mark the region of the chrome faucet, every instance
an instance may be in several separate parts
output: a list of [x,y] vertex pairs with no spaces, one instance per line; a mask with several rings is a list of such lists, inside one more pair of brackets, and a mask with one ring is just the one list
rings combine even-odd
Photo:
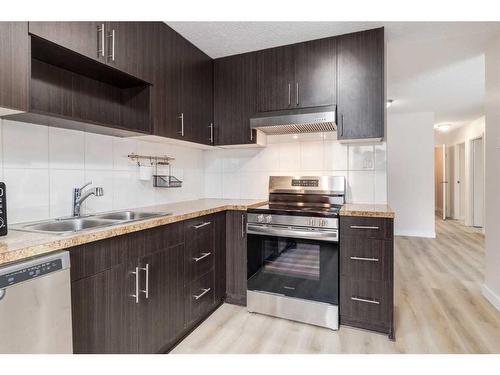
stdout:
[[103,196],[103,187],[95,187],[86,191],[82,196],[82,190],[93,182],[91,181],[82,186],[81,188],[74,188],[73,193],[73,216],[76,217],[80,216],[81,205],[88,197],[92,195],[99,196]]

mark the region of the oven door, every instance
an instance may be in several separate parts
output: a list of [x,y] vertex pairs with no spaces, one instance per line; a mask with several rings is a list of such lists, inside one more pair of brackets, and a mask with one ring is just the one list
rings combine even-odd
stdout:
[[268,226],[248,223],[247,232],[247,262],[248,290],[266,292],[291,297],[328,303],[338,305],[339,263],[338,230],[318,231],[313,231],[303,228],[293,228]]

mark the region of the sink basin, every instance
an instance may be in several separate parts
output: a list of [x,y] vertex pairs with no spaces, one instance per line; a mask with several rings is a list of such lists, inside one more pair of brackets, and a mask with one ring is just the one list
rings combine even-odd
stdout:
[[149,212],[127,211],[122,211],[120,212],[114,212],[102,214],[98,214],[94,216],[96,218],[110,220],[128,221],[132,221],[146,219],[154,217],[166,215],[166,213]]
[[160,212],[148,212],[132,211],[124,211],[105,213],[82,217],[74,217],[55,219],[31,223],[18,224],[11,227],[12,229],[21,231],[36,232],[58,234],[68,234],[108,226],[126,223],[161,216],[170,215],[170,213]]
[[99,227],[111,225],[117,223],[117,221],[109,220],[102,220],[91,218],[69,218],[71,219],[58,220],[54,220],[43,222],[22,225],[16,229],[37,232],[60,233],[67,233],[76,232]]

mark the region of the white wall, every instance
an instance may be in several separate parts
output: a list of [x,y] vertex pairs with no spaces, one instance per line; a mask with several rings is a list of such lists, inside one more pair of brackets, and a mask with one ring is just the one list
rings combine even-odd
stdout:
[[486,53],[486,100],[485,105],[486,123],[485,152],[486,156],[485,165],[486,182],[485,201],[486,214],[485,221],[486,240],[485,279],[485,285],[483,291],[484,295],[500,310],[500,197],[499,199],[500,191],[500,36],[491,44]]
[[[1,148],[0,177],[7,185],[8,223],[14,223],[63,216],[71,214],[72,188],[83,185],[86,181],[93,180],[95,186],[102,186],[104,190],[104,197],[90,197],[83,206],[83,212],[96,212],[150,205],[204,197],[202,150],[107,136],[16,122],[0,119]],[[153,188],[152,181],[141,181],[137,179],[138,167],[126,157],[133,152],[150,155],[167,155],[175,157],[173,173],[184,181],[183,187],[178,189]]]
[[[484,135],[485,131],[485,117],[483,116],[469,123],[454,129],[453,128],[446,132],[435,130],[435,144],[438,145],[444,144],[448,146],[457,146],[458,144],[465,143],[465,177],[463,182],[465,187],[465,216],[464,221],[466,225],[471,226],[473,209],[472,202],[472,160],[471,141]],[[449,184],[451,189],[455,189],[455,181],[450,181]]]
[[338,175],[346,177],[347,185],[347,201],[359,203],[386,203],[387,199],[386,154],[386,143],[341,145],[335,138],[335,133],[298,134],[296,140],[293,135],[279,136],[269,136],[267,148],[256,149],[223,150],[204,151],[205,169],[205,196],[213,198],[231,198],[266,199],[268,195],[268,180],[270,175],[300,175],[304,176],[327,175]]
[[395,235],[402,235],[428,237],[435,237],[435,223],[434,174],[434,113],[421,113],[397,114],[388,114],[387,121],[387,151],[388,185],[388,202],[395,211]]

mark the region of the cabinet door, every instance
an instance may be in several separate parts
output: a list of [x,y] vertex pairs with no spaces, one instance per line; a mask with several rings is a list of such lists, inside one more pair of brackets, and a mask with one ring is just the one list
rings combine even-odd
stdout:
[[139,78],[151,83],[154,77],[154,65],[158,62],[160,50],[159,22],[110,22],[106,24],[106,38],[107,44],[106,49],[107,63],[112,66],[135,77]]
[[106,61],[106,31],[104,22],[29,22],[29,33],[47,40],[92,59],[104,62]]
[[139,306],[131,295],[135,293],[134,285],[135,279],[131,273],[135,268],[135,264],[122,263],[105,271],[89,277],[81,279],[72,283],[72,310],[73,332],[73,344],[75,353],[137,353],[138,348],[137,325],[137,310]]
[[0,22],[0,107],[4,107],[17,110],[27,110],[28,104],[28,83],[29,73],[28,68],[29,60],[28,37],[28,24],[25,22]]
[[337,40],[338,66],[338,139],[380,138],[384,136],[384,30],[383,28],[340,36]]
[[287,109],[292,107],[292,99],[294,80],[294,46],[286,46],[263,50],[258,52],[257,62],[258,92],[257,98],[258,106],[258,111],[262,112],[269,111]]
[[214,114],[215,136],[215,144],[220,145],[231,145],[255,143],[255,134],[251,133],[249,120],[256,113],[257,83],[257,75],[256,71],[257,63],[257,53],[247,53],[223,58],[215,60],[214,65]]
[[154,134],[160,136],[172,138],[181,138],[181,120],[179,117],[181,114],[182,66],[182,53],[183,39],[180,35],[165,24],[160,25],[160,55],[152,90],[153,92],[152,107],[154,127]]
[[210,127],[213,122],[213,92],[212,81],[213,75],[211,58],[205,54],[186,40],[185,39],[183,44],[182,79],[182,91],[183,139],[204,144],[211,144],[211,132]]
[[336,103],[336,38],[328,38],[306,42],[295,45],[295,79],[292,96],[293,100],[292,105],[301,108],[328,105],[332,105]]
[[226,218],[226,246],[227,250],[226,255],[226,293],[227,295],[226,302],[246,306],[247,278],[247,257],[246,212],[242,211],[228,211]]
[[[184,325],[184,287],[183,283],[184,277],[183,266],[184,244],[162,250],[142,258],[138,262],[141,268],[147,268],[147,272],[141,269],[140,276],[140,289],[148,292],[147,299],[145,293],[141,292],[141,298],[138,317],[139,337],[139,353],[157,353],[166,351],[182,334]],[[146,286],[146,277],[148,281]]]

